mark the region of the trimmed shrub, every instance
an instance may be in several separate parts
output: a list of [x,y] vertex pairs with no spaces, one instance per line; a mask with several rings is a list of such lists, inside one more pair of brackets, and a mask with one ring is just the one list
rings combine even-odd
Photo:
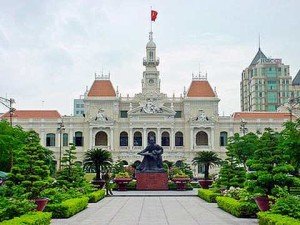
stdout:
[[259,221],[259,225],[298,225],[300,224],[300,220],[292,218],[292,217],[280,215],[281,214],[275,214],[267,212],[259,212],[258,215]]
[[216,196],[216,201],[219,207],[225,211],[235,216],[240,218],[240,217],[244,218],[251,217],[255,217],[257,212],[259,211],[257,205],[253,202],[249,202],[239,201],[235,199],[228,197],[218,196],[217,198]]
[[[170,181],[168,183],[168,189],[171,190],[177,190],[177,186],[174,182]],[[187,184],[186,182],[186,188],[187,186],[186,190],[192,190],[193,188],[191,184],[190,183],[189,181]]]
[[290,195],[283,198],[279,198],[273,206],[272,204],[271,211],[271,212],[275,214],[279,214],[295,218],[300,220],[300,198],[295,196]]
[[105,197],[105,191],[106,190],[102,189],[91,193],[88,195],[89,199],[89,203],[95,203],[99,201]]
[[55,218],[68,218],[83,210],[87,207],[89,198],[87,197],[82,197],[80,198],[75,198],[66,200],[61,203],[55,204],[51,204],[47,205],[45,211],[50,212],[52,212],[52,217]]
[[221,195],[219,194],[221,193],[217,193],[211,190],[207,189],[199,189],[198,192],[198,196],[202,199],[206,201],[211,203],[215,203],[216,201],[216,197]]
[[13,219],[4,221],[0,223],[0,225],[49,225],[51,220],[51,213],[36,212],[32,212],[21,216],[20,217],[16,217]]

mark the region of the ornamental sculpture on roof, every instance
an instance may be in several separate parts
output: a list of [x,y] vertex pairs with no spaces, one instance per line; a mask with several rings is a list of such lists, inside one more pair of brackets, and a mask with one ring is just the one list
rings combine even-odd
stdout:
[[149,99],[143,107],[142,107],[141,111],[147,114],[152,114],[161,113],[163,112],[162,108],[161,108],[156,105]]

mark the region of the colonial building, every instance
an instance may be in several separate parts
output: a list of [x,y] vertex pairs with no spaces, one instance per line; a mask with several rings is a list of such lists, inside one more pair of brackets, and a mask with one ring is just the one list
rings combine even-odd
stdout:
[[289,72],[289,66],[282,63],[282,59],[275,59],[267,58],[260,48],[251,63],[242,73],[242,79],[240,83],[241,107],[241,111],[277,111],[278,107],[288,102],[290,97],[290,86],[292,82],[292,78]]
[[[129,164],[142,159],[137,153],[147,146],[149,136],[154,136],[157,144],[162,145],[164,152],[163,159],[175,162],[179,160],[185,160],[190,164],[197,151],[212,150],[224,157],[227,143],[227,138],[237,132],[243,134],[247,132],[262,132],[267,126],[277,130],[282,129],[282,122],[289,120],[289,113],[247,112],[236,112],[229,116],[219,116],[218,104],[220,100],[208,81],[206,76],[193,76],[188,89],[179,96],[169,96],[161,91],[160,73],[157,69],[159,62],[152,32],[150,32],[148,42],[146,46],[146,57],[142,60],[145,67],[142,78],[141,92],[136,94],[132,97],[121,97],[110,80],[110,75],[96,75],[92,86],[87,90],[82,99],[84,111],[83,116],[61,116],[57,111],[17,110],[13,116],[13,124],[22,126],[25,130],[33,129],[40,134],[41,144],[54,151],[56,160],[59,161],[61,155],[67,147],[69,142],[75,143],[77,150],[78,161],[82,161],[85,152],[89,149],[97,147],[106,149],[112,152],[114,160],[126,160]],[[9,114],[5,113],[1,118],[9,118]],[[285,79],[290,80],[287,73]],[[286,67],[282,66],[284,72]]]

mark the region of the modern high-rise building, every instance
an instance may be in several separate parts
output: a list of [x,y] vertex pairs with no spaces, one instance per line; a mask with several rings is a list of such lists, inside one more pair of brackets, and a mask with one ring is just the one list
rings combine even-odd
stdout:
[[291,97],[294,98],[300,98],[300,69],[297,74],[293,80],[292,82],[291,89]]
[[279,106],[289,101],[290,95],[290,87],[292,80],[289,70],[289,65],[282,64],[282,59],[274,59],[266,57],[260,47],[257,53],[251,63],[247,68],[243,70],[242,75],[242,79],[240,83],[241,111],[276,111]]

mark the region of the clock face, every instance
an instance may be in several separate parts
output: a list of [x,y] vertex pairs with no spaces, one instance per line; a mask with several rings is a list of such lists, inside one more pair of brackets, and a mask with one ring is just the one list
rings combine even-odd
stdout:
[[148,83],[149,81],[149,84],[154,84],[154,79],[149,79]]

